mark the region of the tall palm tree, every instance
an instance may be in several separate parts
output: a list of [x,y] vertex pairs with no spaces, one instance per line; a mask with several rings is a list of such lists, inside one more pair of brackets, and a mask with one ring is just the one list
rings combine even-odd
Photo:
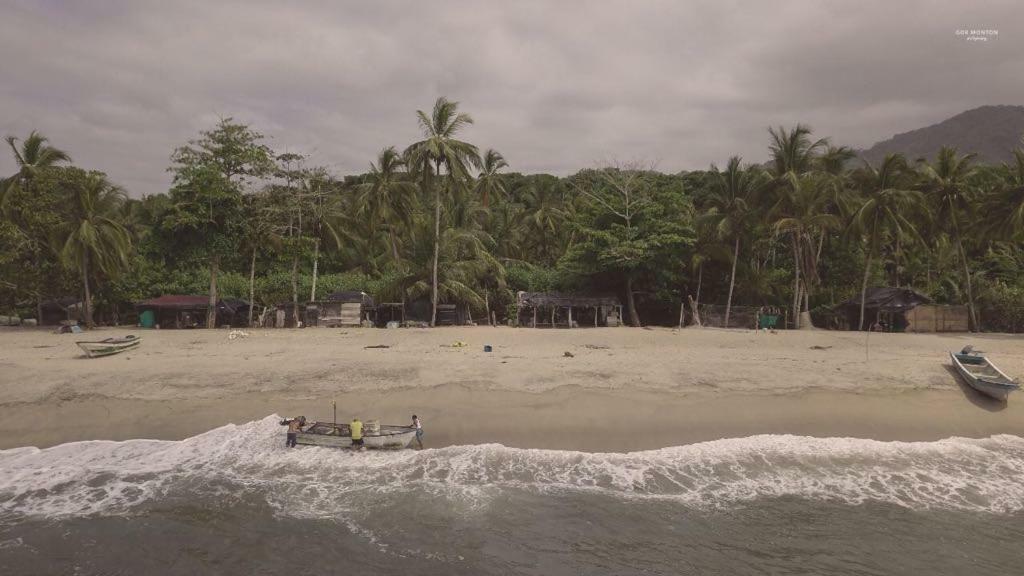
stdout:
[[[407,148],[406,153],[414,168],[421,176],[426,189],[432,189],[434,196],[434,239],[431,290],[432,311],[431,326],[436,326],[438,295],[438,264],[441,234],[440,230],[442,197],[442,190],[458,180],[464,181],[469,178],[469,169],[481,167],[481,163],[477,147],[469,143],[456,139],[457,133],[474,121],[468,114],[458,112],[458,103],[441,97],[436,100],[432,113],[428,116],[422,109],[416,112],[424,139],[414,143]],[[442,168],[445,178],[442,182]]]
[[820,176],[813,173],[806,173],[800,176],[789,172],[785,178],[787,184],[780,189],[781,193],[776,204],[771,211],[774,229],[777,234],[789,234],[792,241],[793,257],[797,271],[802,271],[802,283],[798,278],[796,285],[795,313],[799,319],[798,328],[813,328],[810,316],[809,303],[812,288],[818,283],[817,253],[814,248],[816,239],[829,232],[840,228],[840,218],[829,211],[831,201],[829,195],[823,193]]
[[397,264],[401,259],[398,241],[398,229],[411,227],[416,204],[416,189],[405,173],[405,161],[393,146],[380,151],[376,163],[371,163],[371,169],[366,181],[358,186],[356,201],[359,213],[372,222],[382,222],[386,227],[393,260]]
[[[819,163],[818,158],[823,148],[828,148],[828,139],[812,140],[812,129],[804,124],[798,124],[789,130],[783,127],[769,128],[771,140],[769,147],[771,155],[771,182],[762,189],[761,200],[766,214],[770,214],[769,206],[773,209],[784,203],[786,198],[796,196],[791,188],[794,183],[799,183],[802,176],[812,173]],[[801,291],[801,274],[800,247],[801,239],[794,234],[790,238],[794,254],[794,297],[793,301],[794,319],[799,326]]]
[[971,186],[969,181],[975,170],[972,164],[976,154],[959,155],[955,148],[943,147],[939,152],[934,163],[919,160],[919,168],[922,179],[922,189],[930,199],[935,212],[936,220],[948,227],[960,257],[966,290],[971,326],[974,331],[979,329],[973,294],[970,268],[963,242],[961,227],[966,219],[973,213],[974,201],[971,195]]
[[1015,148],[1014,153],[1014,162],[1002,165],[1002,181],[999,188],[989,199],[986,212],[990,217],[990,223],[986,231],[990,237],[997,239],[1014,240],[1024,240],[1024,148]]
[[57,148],[50,146],[46,137],[36,131],[32,131],[19,147],[17,138],[13,136],[7,136],[5,140],[11,149],[18,171],[13,175],[6,179],[0,187],[0,204],[6,199],[8,189],[15,186],[20,186],[24,187],[30,184],[40,171],[64,163],[71,163],[71,158],[67,153]]
[[755,168],[743,169],[741,157],[733,156],[729,160],[724,173],[712,164],[711,171],[711,191],[706,200],[708,211],[703,217],[707,224],[714,227],[718,237],[723,240],[733,240],[733,250],[730,277],[730,282],[725,315],[725,328],[729,325],[741,239],[748,229],[753,212],[751,199],[762,183],[761,172]]
[[506,193],[506,189],[502,178],[499,174],[500,170],[508,167],[508,163],[500,153],[492,149],[488,149],[484,154],[482,158],[482,166],[481,171],[476,180],[475,190],[482,199],[482,204],[485,209],[489,208],[491,196],[499,195],[503,197]]
[[886,231],[890,231],[897,236],[917,236],[918,232],[909,217],[922,209],[925,199],[920,192],[912,189],[913,177],[903,154],[887,154],[877,169],[868,163],[854,176],[860,184],[865,201],[855,213],[850,225],[852,231],[867,239],[865,266],[862,284],[859,329],[864,330],[866,293],[872,260]]
[[[33,131],[18,146],[18,138],[8,135],[5,140],[10,148],[17,167],[17,172],[4,180],[0,180],[0,214],[10,217],[8,202],[18,189],[33,195],[33,182],[41,171],[72,161],[70,155],[64,151],[48,144],[49,140],[37,131]],[[12,223],[17,231],[22,235],[34,253],[36,267],[41,269],[42,247],[46,242],[45,231],[32,230],[22,222],[18,222],[16,218],[11,218]],[[42,291],[36,291],[37,318],[42,319]]]
[[87,327],[94,327],[90,278],[97,270],[111,277],[127,266],[131,245],[130,234],[120,222],[115,219],[125,198],[124,191],[113,185],[101,174],[90,174],[84,184],[71,188],[69,200],[72,217],[65,225],[62,237],[61,259],[66,266],[77,271],[81,276],[84,293],[84,319]]

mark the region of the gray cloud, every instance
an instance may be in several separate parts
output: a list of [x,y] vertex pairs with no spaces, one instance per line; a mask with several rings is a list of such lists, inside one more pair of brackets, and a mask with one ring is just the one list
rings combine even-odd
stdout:
[[[442,94],[457,100],[478,121],[464,136],[478,145],[503,151],[515,171],[567,173],[607,158],[646,159],[666,171],[701,168],[737,153],[753,161],[765,158],[766,126],[804,122],[838,142],[860,147],[982,104],[1024,104],[1024,5],[1014,0],[979,3],[915,1],[810,2],[669,2],[665,1],[435,2],[3,2],[0,41],[0,133],[21,136],[36,128],[73,154],[78,165],[103,170],[136,195],[167,190],[169,152],[223,116],[233,116],[263,131],[276,149],[304,152],[339,175],[363,171],[382,147],[407,144],[419,136],[414,114]],[[1000,34],[994,41],[969,43],[953,34],[957,28],[995,28]],[[0,174],[14,167],[6,152],[0,156]]]

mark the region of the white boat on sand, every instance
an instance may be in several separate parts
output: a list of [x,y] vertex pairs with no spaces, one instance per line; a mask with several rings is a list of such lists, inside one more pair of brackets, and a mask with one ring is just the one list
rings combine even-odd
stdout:
[[[352,448],[351,432],[349,425],[345,424],[318,421],[310,425],[303,431],[297,433],[296,444],[337,448]],[[415,437],[415,429],[408,426],[382,425],[375,426],[364,426],[363,443],[364,448],[379,449],[405,449]]]
[[79,341],[75,343],[91,358],[112,355],[137,347],[141,343],[141,338],[133,335],[129,335],[122,338],[109,338],[99,341]]

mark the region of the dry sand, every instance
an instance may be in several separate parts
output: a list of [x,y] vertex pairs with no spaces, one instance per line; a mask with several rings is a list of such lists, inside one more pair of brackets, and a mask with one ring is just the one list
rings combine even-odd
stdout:
[[[428,445],[494,442],[523,447],[615,451],[647,449],[711,439],[769,433],[913,440],[927,440],[953,436],[1024,435],[1024,395],[1012,398],[1007,406],[988,401],[962,385],[950,370],[947,352],[970,343],[990,354],[1011,377],[1024,377],[1024,337],[1005,335],[919,335],[810,331],[769,333],[738,330],[604,329],[546,330],[476,327],[472,328],[251,330],[246,338],[229,339],[227,330],[140,331],[131,329],[103,329],[87,335],[58,335],[42,329],[0,329],[0,449],[27,445],[46,446],[75,440],[145,438],[179,439],[228,423],[250,421],[273,413],[331,419],[331,401],[337,400],[339,419],[378,418],[387,423],[405,423],[413,411],[423,417]],[[84,359],[74,341],[134,333],[144,335],[139,349],[108,358]]]

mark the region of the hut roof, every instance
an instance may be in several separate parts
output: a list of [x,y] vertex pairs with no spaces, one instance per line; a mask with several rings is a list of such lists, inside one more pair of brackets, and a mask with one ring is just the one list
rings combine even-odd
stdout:
[[[931,299],[910,289],[887,287],[873,287],[866,291],[864,302],[865,308],[875,308],[885,311],[901,311],[911,309],[921,304],[932,303]],[[859,308],[861,304],[861,296],[859,293],[852,298],[836,306],[838,308]]]
[[209,296],[185,295],[163,295],[158,297],[137,302],[135,307],[168,308],[199,308],[208,306],[209,302]]
[[360,303],[369,306],[374,306],[374,301],[372,297],[366,293],[361,291],[340,291],[330,294],[325,301],[331,302],[354,303]]
[[[135,303],[136,308],[194,309],[206,309],[209,304],[209,296],[203,295],[163,295],[159,297],[141,301]],[[234,313],[241,308],[246,308],[250,304],[244,300],[233,298],[226,298],[218,301],[217,305],[218,309]]]
[[619,306],[620,302],[615,295],[590,295],[568,294],[553,292],[518,292],[518,302],[520,306],[550,306],[575,307]]

